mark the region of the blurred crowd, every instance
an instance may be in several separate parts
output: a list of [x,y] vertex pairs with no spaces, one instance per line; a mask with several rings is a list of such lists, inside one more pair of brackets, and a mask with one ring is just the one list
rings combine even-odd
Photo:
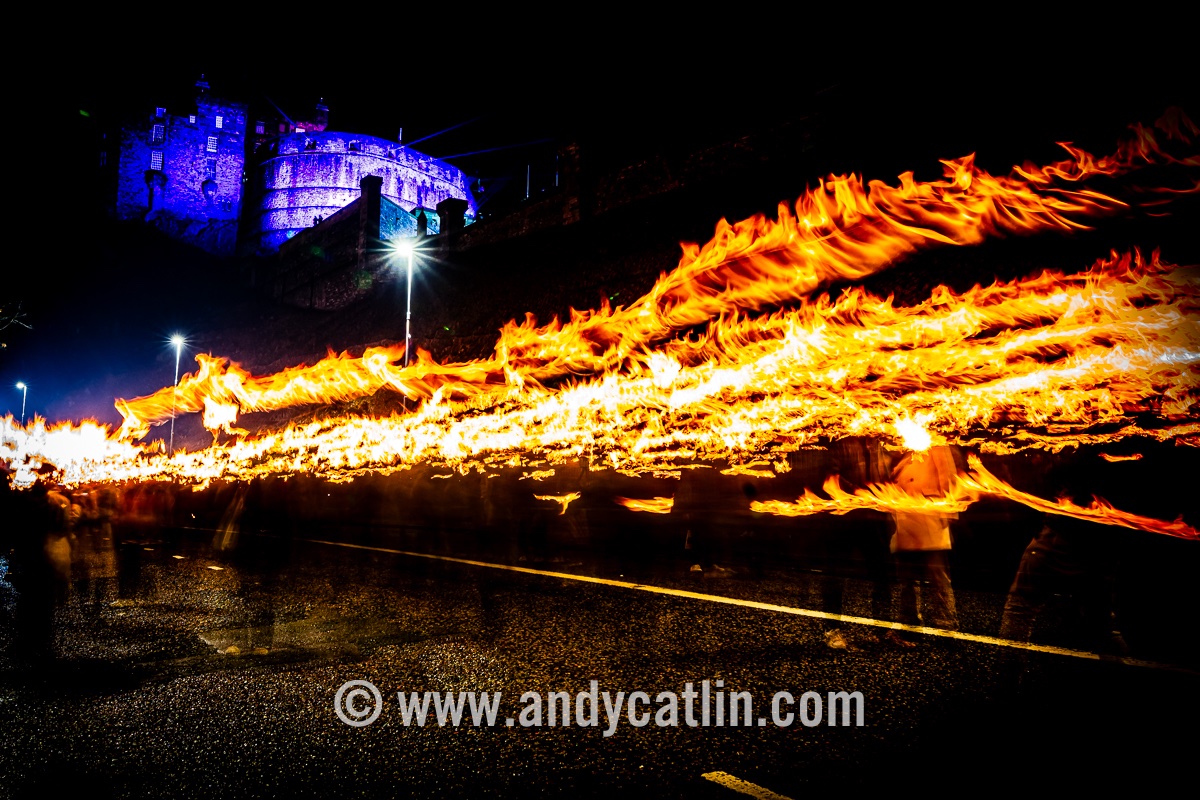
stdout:
[[[32,487],[16,491],[5,474],[0,482],[0,557],[5,567],[0,589],[9,591],[14,653],[33,660],[52,657],[55,611],[71,601],[112,606],[137,594],[146,540],[181,527],[210,532],[212,553],[239,553],[261,573],[257,586],[270,586],[288,537],[339,537],[406,550],[558,570],[570,558],[574,567],[646,582],[740,577],[758,581],[786,557],[799,581],[792,603],[822,613],[824,642],[834,650],[856,650],[873,642],[907,650],[918,645],[925,630],[957,631],[962,623],[953,580],[957,549],[969,531],[956,514],[914,507],[787,518],[750,510],[767,493],[795,497],[833,473],[846,491],[890,484],[916,499],[944,496],[966,465],[956,447],[936,446],[924,452],[897,452],[868,437],[839,441],[828,450],[790,453],[791,469],[776,475],[749,475],[702,466],[659,477],[624,476],[591,468],[583,458],[542,474],[515,466],[459,475],[421,465],[394,476],[363,476],[351,485],[333,486],[314,477],[217,485],[198,493],[169,482],[64,487],[47,467]],[[1082,647],[1113,654],[1125,653],[1119,608],[1122,531],[1108,526],[1052,514],[1033,514],[1011,523],[1018,547],[1000,555],[1004,563],[991,567],[1012,577],[996,635],[1014,641],[1036,641],[1052,615],[1071,617]],[[1087,503],[1097,477],[1078,460],[1039,473],[1040,496]],[[668,502],[656,513],[632,512],[617,500],[629,497]],[[269,540],[242,536],[243,531],[272,533]]]

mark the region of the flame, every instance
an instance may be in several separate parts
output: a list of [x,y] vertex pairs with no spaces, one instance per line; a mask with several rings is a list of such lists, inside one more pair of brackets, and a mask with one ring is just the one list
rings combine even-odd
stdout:
[[388,384],[387,365],[403,357],[402,346],[367,348],[361,357],[353,358],[346,351],[339,355],[332,352],[316,365],[295,367],[272,375],[256,377],[228,359],[198,353],[195,358],[200,369],[181,378],[177,387],[165,387],[149,396],[132,400],[116,399],[115,404],[124,421],[117,433],[118,438],[142,438],[149,432],[150,425],[170,419],[172,415],[203,411],[206,429],[230,431],[239,413],[271,410],[305,404],[326,404],[369,394]]
[[[625,474],[670,476],[699,461],[725,461],[725,473],[769,478],[786,470],[786,453],[852,436],[893,436],[910,450],[953,444],[991,455],[1098,445],[1145,438],[1194,446],[1200,441],[1200,340],[1198,275],[1140,251],[1115,252],[1074,274],[1051,271],[958,292],[940,285],[922,302],[904,306],[855,286],[813,297],[822,286],[861,279],[924,247],[976,244],[991,236],[1077,229],[1131,205],[1084,185],[1096,178],[1115,179],[1155,165],[1155,179],[1200,165],[1198,156],[1175,154],[1199,131],[1185,116],[1167,116],[1153,129],[1141,127],[1110,156],[1097,157],[1065,144],[1069,158],[1041,167],[1025,164],[998,178],[978,169],[972,156],[946,162],[943,180],[919,183],[907,172],[896,187],[832,175],[772,220],[759,216],[733,224],[722,221],[706,246],[686,245],[681,263],[628,308],[604,306],[538,327],[532,317],[504,326],[491,359],[439,365],[423,350],[404,368],[402,346],[367,348],[361,356],[331,353],[319,363],[257,377],[229,359],[198,354],[197,371],[147,397],[115,401],[124,421],[116,432],[93,423],[47,429],[43,419],[21,428],[9,415],[0,430],[0,460],[15,467],[20,484],[41,464],[53,464],[65,484],[173,479],[195,484],[306,472],[341,481],[428,464],[452,474],[520,466],[523,480],[553,477],[555,465],[578,459]],[[1126,515],[1100,502],[1086,509],[1022,494],[975,466],[945,498],[914,498],[883,485],[846,493],[834,479],[792,504],[755,503],[765,513],[845,513],[856,508],[959,511],[984,492],[1047,510],[1190,538],[1190,527]],[[373,419],[328,410],[324,418],[252,436],[234,427],[240,413],[351,400],[382,389],[421,401],[412,412]],[[165,453],[160,445],[133,443],[171,415],[203,412],[206,428],[231,435],[202,450]],[[1155,209],[1179,194],[1200,192],[1200,181],[1181,186],[1145,186]],[[672,498],[617,501],[634,510],[668,513]],[[572,495],[534,495],[568,508]]]
[[1135,453],[1127,455],[1116,455],[1105,453],[1099,453],[1099,456],[1106,461],[1112,463],[1124,461],[1134,461],[1141,460],[1142,456],[1140,453]]
[[933,497],[909,494],[895,484],[873,484],[850,493],[842,489],[837,475],[827,479],[822,488],[829,498],[823,498],[808,490],[794,502],[774,501],[751,501],[751,511],[788,516],[801,516],[819,513],[843,514],[862,509],[892,513],[959,513],[967,509],[983,495],[990,495],[1010,500],[1046,513],[1194,540],[1200,539],[1200,531],[1179,519],[1169,522],[1121,511],[1099,497],[1086,507],[1080,506],[1068,499],[1048,500],[1016,489],[987,471],[978,457],[972,453],[967,459],[971,472],[958,474],[946,494]]
[[[1185,438],[1200,434],[1196,413],[1200,336],[1195,314],[1198,298],[1194,276],[1158,259],[1117,253],[1079,274],[1048,273],[956,294],[941,286],[924,303],[904,308],[855,288],[761,318],[733,316],[714,322],[702,336],[666,343],[660,350],[681,366],[666,390],[645,352],[629,359],[622,370],[556,389],[528,386],[504,402],[428,402],[409,415],[377,419],[334,417],[196,451],[167,454],[90,431],[90,441],[107,449],[52,452],[9,419],[4,430],[5,460],[42,459],[62,468],[68,480],[137,480],[168,475],[190,480],[235,479],[300,471],[329,475],[403,469],[421,461],[462,470],[586,457],[631,474],[670,470],[685,461],[727,459],[741,472],[780,462],[779,454],[849,436],[921,430],[937,443],[953,443],[992,453],[1110,443],[1129,437]],[[553,470],[535,470],[526,476],[541,479]]]
[[1200,539],[1200,531],[1184,522],[1181,518],[1171,522],[1167,522],[1122,511],[1100,498],[1093,498],[1093,502],[1087,507],[1082,507],[1065,498],[1051,501],[1018,490],[997,478],[985,469],[977,456],[972,455],[967,458],[972,471],[967,475],[958,477],[962,492],[981,494],[985,493],[1015,501],[1045,513],[1068,516],[1079,519],[1193,540]]
[[781,458],[774,461],[762,460],[736,464],[720,471],[722,475],[743,475],[753,478],[771,478],[789,471],[791,468],[786,459]]
[[900,419],[894,425],[897,434],[907,449],[917,452],[929,450],[933,444],[933,440],[924,423],[928,421],[930,415],[922,415],[922,420]]
[[581,492],[572,492],[564,495],[534,495],[535,499],[554,502],[559,504],[561,508],[559,515],[565,515],[569,504],[581,496]]
[[660,514],[669,514],[673,508],[674,500],[673,496],[642,499],[616,496],[613,501],[633,511]]
[[[570,322],[538,326],[531,316],[503,327],[492,359],[441,365],[423,350],[408,368],[399,367],[403,345],[367,349],[361,357],[331,353],[319,363],[257,378],[227,359],[197,354],[198,371],[148,397],[115,401],[124,421],[118,435],[137,439],[174,414],[206,410],[206,425],[229,432],[234,412],[264,411],[304,404],[327,404],[367,395],[387,386],[411,398],[465,399],[482,395],[496,400],[562,377],[608,373],[658,341],[722,315],[794,302],[832,282],[859,280],[922,248],[937,245],[972,245],[992,235],[1086,228],[1085,219],[1112,214],[1127,203],[1081,185],[1090,179],[1115,177],[1155,164],[1199,165],[1200,156],[1175,157],[1168,144],[1177,141],[1189,146],[1199,130],[1185,115],[1168,112],[1153,129],[1138,125],[1110,156],[1098,157],[1064,143],[1069,158],[1043,166],[1025,164],[998,178],[976,167],[973,155],[943,162],[944,179],[918,183],[908,171],[896,187],[854,176],[830,176],[798,199],[793,208],[780,203],[777,221],[758,215],[733,225],[722,219],[712,240],[702,248],[687,244],[680,264],[631,307],[572,313]],[[674,379],[673,366],[660,356],[648,364],[664,390]],[[1195,182],[1182,192],[1200,190]]]
[[946,495],[934,497],[910,494],[895,484],[872,484],[865,488],[849,492],[842,488],[838,476],[830,476],[821,487],[829,498],[822,498],[809,488],[794,502],[772,500],[750,502],[750,509],[755,512],[794,517],[823,513],[841,515],[858,510],[869,510],[893,513],[903,512],[952,514],[965,511],[977,498],[963,491],[958,483]]

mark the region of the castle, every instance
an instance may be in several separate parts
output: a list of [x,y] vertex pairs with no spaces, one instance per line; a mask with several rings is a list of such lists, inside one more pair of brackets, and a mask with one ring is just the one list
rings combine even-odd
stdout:
[[121,125],[115,191],[110,204],[111,213],[120,220],[145,220],[173,237],[216,255],[272,256],[282,244],[359,199],[365,178],[379,177],[379,237],[385,239],[439,232],[438,205],[449,199],[464,203],[463,224],[473,223],[479,210],[465,174],[454,166],[391,141],[375,137],[327,131],[328,108],[320,101],[311,120],[300,121],[213,94],[203,75],[197,82],[194,106],[177,115],[160,106]]

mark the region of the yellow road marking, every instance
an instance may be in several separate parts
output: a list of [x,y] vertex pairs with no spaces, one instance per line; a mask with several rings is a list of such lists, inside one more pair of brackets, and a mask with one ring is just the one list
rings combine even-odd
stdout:
[[717,771],[703,774],[702,777],[732,790],[763,800],[789,800],[789,798],[724,772]]
[[[544,570],[375,546],[325,540],[287,537],[292,541],[297,541],[413,557],[608,586],[787,614],[920,634],[982,644],[1099,661],[1106,661],[1127,665],[1194,673],[1189,669],[1160,663],[1008,639],[840,614],[664,587],[590,576]],[[273,538],[282,538],[263,533]]]

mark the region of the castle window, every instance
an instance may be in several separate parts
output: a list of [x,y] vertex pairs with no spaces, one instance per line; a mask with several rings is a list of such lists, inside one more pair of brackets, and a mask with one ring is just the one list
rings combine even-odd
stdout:
[[255,134],[261,135],[265,133],[265,125],[263,121],[256,121],[255,126]]
[[154,124],[152,127],[152,134],[151,141],[157,143],[165,141],[165,126],[162,124]]
[[159,150],[154,150],[151,154],[151,159],[150,166],[151,170],[161,171],[163,167],[163,152]]
[[191,114],[193,115],[189,115],[189,123],[195,124],[197,118],[195,114]]
[[357,140],[353,140],[348,143],[348,150],[353,151],[360,151],[360,144]]
[[156,107],[155,112],[155,118],[163,118],[166,113],[166,109],[162,107]]
[[206,161],[206,171],[205,169],[206,180],[215,181],[217,174],[217,160],[214,158],[208,158]]
[[223,128],[223,115],[215,115],[215,126],[218,130]]
[[217,152],[218,148],[218,137],[214,135],[207,137],[207,141],[206,150],[209,152]]
[[104,168],[107,164],[107,151],[101,150],[99,154],[99,166]]

